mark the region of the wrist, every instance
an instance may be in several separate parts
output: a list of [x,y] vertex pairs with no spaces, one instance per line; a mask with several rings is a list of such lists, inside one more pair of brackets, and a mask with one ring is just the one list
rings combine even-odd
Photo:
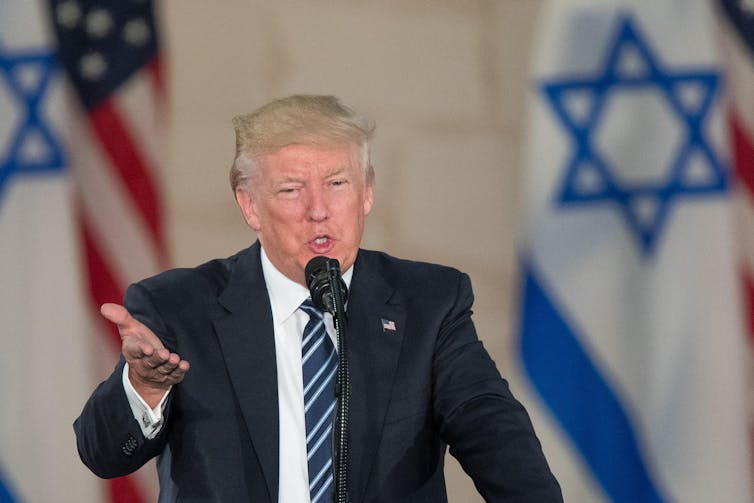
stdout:
[[129,368],[128,378],[134,390],[150,408],[154,409],[160,402],[171,387],[168,385],[157,385],[153,383],[146,383],[140,380],[138,376],[134,375],[133,370]]

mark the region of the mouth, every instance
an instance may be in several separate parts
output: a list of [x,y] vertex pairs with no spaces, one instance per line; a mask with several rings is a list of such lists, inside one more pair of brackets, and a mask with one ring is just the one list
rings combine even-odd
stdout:
[[317,254],[322,254],[326,253],[331,250],[334,245],[334,240],[330,236],[326,235],[320,235],[309,241],[308,245],[311,251]]

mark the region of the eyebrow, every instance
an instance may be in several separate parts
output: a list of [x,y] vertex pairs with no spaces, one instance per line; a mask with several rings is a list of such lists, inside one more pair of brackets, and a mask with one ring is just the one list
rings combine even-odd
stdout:
[[[273,179],[270,184],[274,187],[287,183],[305,183],[300,177],[293,175],[282,175],[281,178]],[[348,166],[344,167],[336,167],[332,169],[324,175],[325,180],[326,179],[341,175],[345,173],[349,170]]]
[[272,180],[273,184],[274,185],[282,183],[296,182],[300,182],[302,181],[300,178],[292,176],[284,176],[284,177],[277,179]]
[[328,173],[326,174],[325,178],[327,178],[335,176],[340,175],[347,171],[348,168],[344,167],[338,167],[340,168],[335,168]]
[[[303,180],[297,176],[291,175],[284,175],[280,178],[272,180],[274,184],[280,183],[293,182],[300,182]],[[336,167],[331,170],[324,175],[324,178],[327,178],[335,176],[340,175],[348,171],[348,167]]]

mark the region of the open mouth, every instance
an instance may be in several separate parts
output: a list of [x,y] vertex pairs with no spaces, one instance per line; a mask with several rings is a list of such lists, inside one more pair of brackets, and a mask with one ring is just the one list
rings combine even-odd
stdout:
[[309,245],[313,252],[320,254],[326,253],[328,251],[332,248],[334,242],[328,235],[317,236],[317,237],[309,242]]

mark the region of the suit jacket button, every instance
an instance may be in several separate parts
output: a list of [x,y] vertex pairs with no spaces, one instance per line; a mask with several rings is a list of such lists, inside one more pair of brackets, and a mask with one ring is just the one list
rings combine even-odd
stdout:
[[137,440],[130,434],[125,443],[122,447],[122,451],[125,455],[130,456],[132,455],[138,446]]

